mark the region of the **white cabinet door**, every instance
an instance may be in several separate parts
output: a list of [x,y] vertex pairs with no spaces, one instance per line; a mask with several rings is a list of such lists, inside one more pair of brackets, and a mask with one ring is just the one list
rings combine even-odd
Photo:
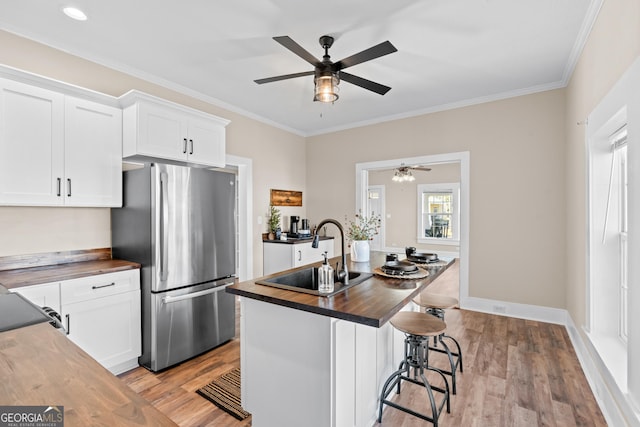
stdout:
[[58,313],[60,313],[60,292],[59,283],[49,283],[45,284],[28,286],[17,288],[11,291],[18,293],[34,304],[40,307],[50,307]]
[[63,304],[63,323],[70,339],[100,363],[108,369],[136,358],[141,354],[141,345],[140,290],[138,290],[70,304]]
[[[132,108],[134,112],[137,108],[137,114],[133,117],[134,123],[128,123],[128,126],[133,126],[131,137],[135,138],[134,142],[126,139],[127,148],[123,151],[125,156],[136,154],[167,159],[185,161],[188,149],[187,124],[184,116],[172,110],[144,102],[140,102]],[[125,112],[125,120],[129,120],[127,116]]]
[[122,113],[120,109],[76,98],[66,97],[65,102],[65,179],[64,186],[65,206],[98,206],[119,207],[122,203]]
[[63,197],[61,197],[64,161],[64,96],[59,93],[0,78],[0,205],[39,205],[46,206],[63,204]]
[[205,165],[221,167],[225,167],[225,128],[216,123],[212,123],[209,121],[190,118],[188,124],[188,135],[189,149],[187,153],[189,162]]

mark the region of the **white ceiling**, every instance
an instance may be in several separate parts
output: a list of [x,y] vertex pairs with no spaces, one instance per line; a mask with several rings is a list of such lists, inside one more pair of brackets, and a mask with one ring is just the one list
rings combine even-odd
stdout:
[[[219,2],[208,0],[173,1],[167,0],[68,0],[84,10],[90,19],[83,22],[73,21],[60,12],[65,0],[3,0],[0,4],[0,28],[102,64],[175,89],[305,136],[496,99],[565,86],[596,14],[600,0],[328,0],[313,2],[294,0],[242,0]],[[309,76],[260,85],[254,84],[254,79],[313,70],[311,65],[274,41],[271,37],[287,35],[319,59],[324,53],[317,40],[326,33],[336,39],[329,53],[334,62],[387,40],[397,48],[398,52],[348,68],[347,72],[392,87],[386,95],[382,96],[346,82],[340,84],[340,99],[333,104],[313,102],[313,77]]]

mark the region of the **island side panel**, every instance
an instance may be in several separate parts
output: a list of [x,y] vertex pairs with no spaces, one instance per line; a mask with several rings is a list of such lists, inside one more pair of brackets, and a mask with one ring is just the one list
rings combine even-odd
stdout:
[[[378,328],[288,308],[248,298],[241,298],[241,340],[242,402],[244,409],[252,413],[254,426],[299,426],[302,419],[309,426],[344,426],[369,427],[375,423],[379,394],[384,381],[398,366],[402,359],[404,335],[387,323]],[[408,304],[402,310],[413,310],[413,304]]]
[[241,340],[242,406],[252,414],[252,425],[256,427],[268,426],[299,427],[302,420],[306,426],[326,427],[332,425],[331,388],[331,318],[245,298],[241,298]]

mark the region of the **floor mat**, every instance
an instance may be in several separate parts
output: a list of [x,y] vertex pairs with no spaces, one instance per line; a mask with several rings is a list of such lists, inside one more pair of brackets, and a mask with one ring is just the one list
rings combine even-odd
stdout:
[[249,417],[251,414],[245,411],[241,405],[240,383],[241,374],[239,368],[235,368],[219,377],[210,383],[195,392],[216,405],[239,420],[243,420]]

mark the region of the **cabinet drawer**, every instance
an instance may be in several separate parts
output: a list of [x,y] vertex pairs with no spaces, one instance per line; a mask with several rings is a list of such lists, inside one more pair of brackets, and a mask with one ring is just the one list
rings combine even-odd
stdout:
[[135,269],[125,271],[103,274],[68,280],[61,283],[61,301],[63,301],[63,305],[121,293],[139,289],[139,269]]

